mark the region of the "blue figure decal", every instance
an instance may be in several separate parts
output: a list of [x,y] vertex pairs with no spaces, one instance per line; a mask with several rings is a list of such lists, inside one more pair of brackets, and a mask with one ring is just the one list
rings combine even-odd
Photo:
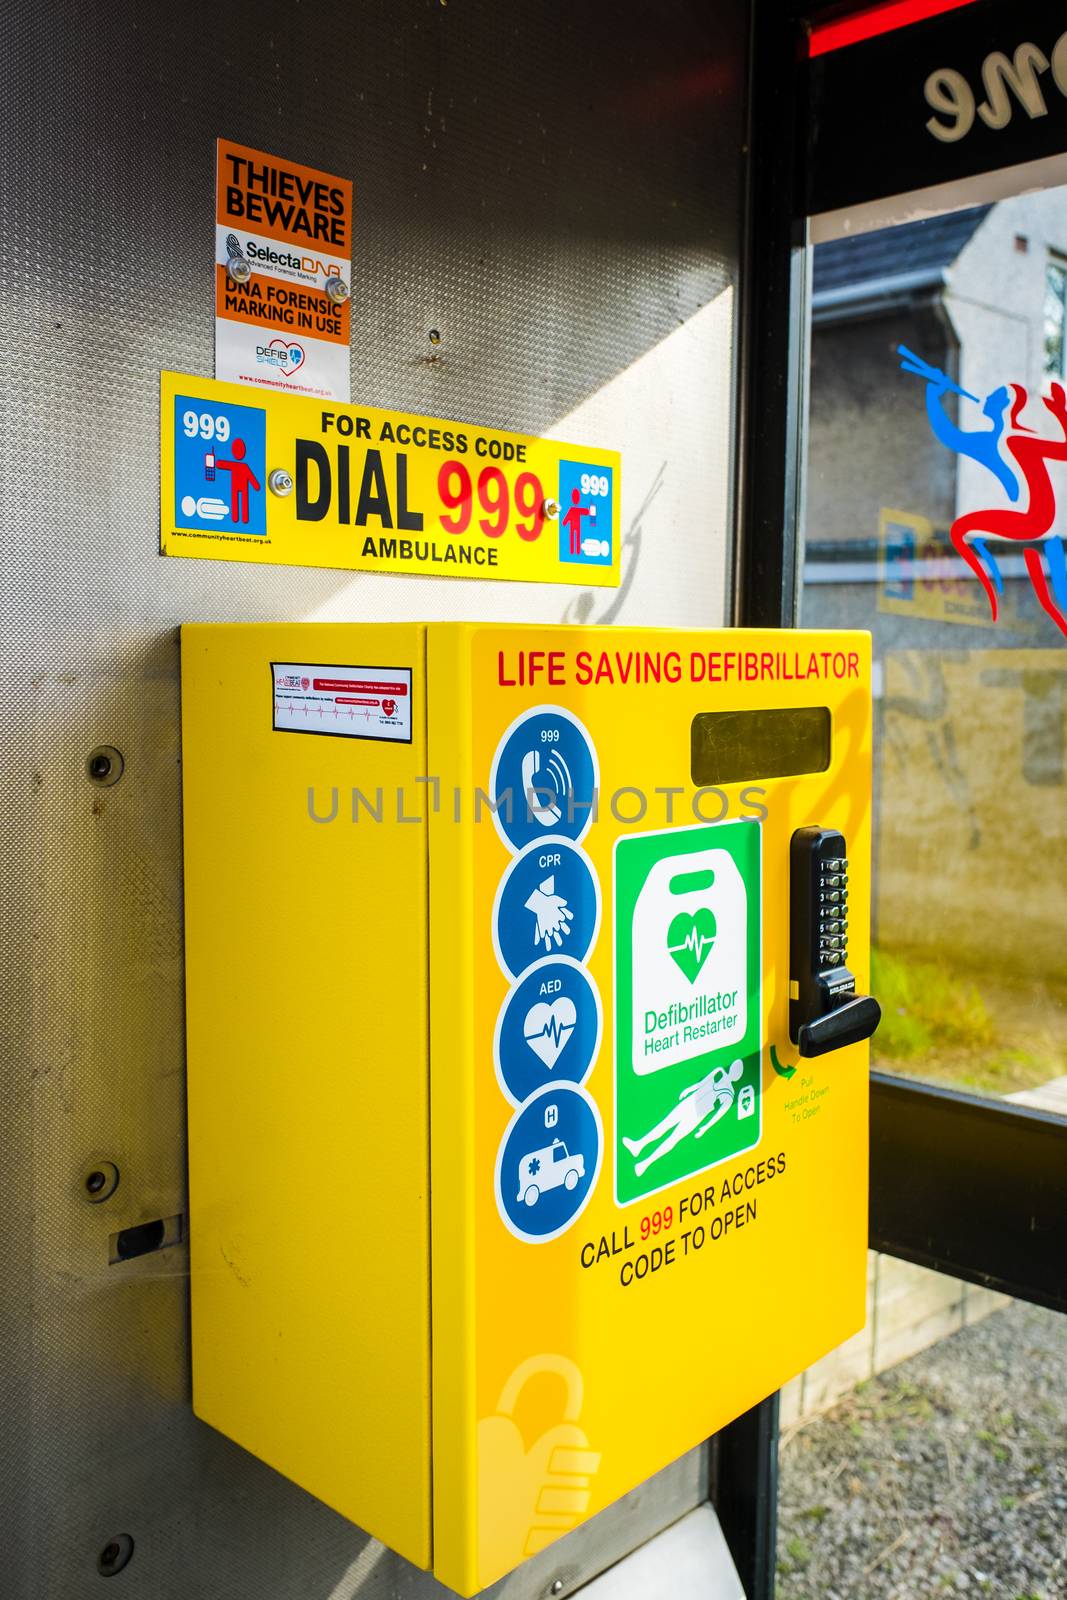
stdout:
[[[971,458],[995,475],[1012,503],[1019,499],[1019,484],[1016,474],[1000,452],[1000,443],[1005,430],[1005,414],[1011,401],[1011,395],[1007,387],[1003,385],[994,390],[981,402],[978,397],[961,388],[942,371],[932,366],[901,344],[897,351],[902,356],[901,370],[926,378],[926,408],[931,427],[937,439],[951,451]],[[982,406],[982,414],[990,420],[990,428],[968,431],[961,428],[945,413],[943,402],[949,392]]]
[[[1040,604],[1063,634],[1067,637],[1067,563],[1062,536],[1051,533],[1057,516],[1057,498],[1048,463],[1067,459],[1067,392],[1056,382],[1041,403],[1058,428],[1059,437],[1045,438],[1020,420],[1029,398],[1025,387],[1014,383],[996,388],[982,401],[906,347],[900,344],[901,370],[925,379],[927,415],[934,434],[953,453],[970,458],[991,472],[1013,506],[1019,502],[1024,484],[1028,503],[1018,511],[993,506],[956,517],[949,534],[954,548],[982,583],[995,621],[1004,579],[982,535],[991,535],[1029,546],[1022,551],[1026,570]],[[961,429],[944,411],[944,397],[951,392],[979,406],[991,426],[972,430]]]

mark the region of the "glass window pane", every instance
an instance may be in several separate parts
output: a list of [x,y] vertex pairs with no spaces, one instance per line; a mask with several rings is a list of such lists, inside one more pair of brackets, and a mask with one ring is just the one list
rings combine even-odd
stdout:
[[1045,383],[1044,358],[1054,347],[1061,372],[1067,264],[1049,256],[1067,250],[1067,189],[1052,189],[816,246],[801,621],[807,627],[863,627],[873,632],[876,698],[873,989],[884,1007],[871,1058],[877,1068],[1067,1110],[1067,558],[1067,406]]

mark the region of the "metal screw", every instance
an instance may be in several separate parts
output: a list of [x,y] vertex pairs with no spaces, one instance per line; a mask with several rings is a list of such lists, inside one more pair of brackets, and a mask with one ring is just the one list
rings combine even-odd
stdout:
[[98,1204],[110,1198],[117,1188],[119,1181],[119,1172],[114,1163],[105,1161],[95,1164],[84,1176],[84,1187],[87,1197],[92,1204]]
[[252,275],[252,267],[248,260],[242,255],[234,255],[229,257],[226,270],[230,279],[237,284],[243,284],[248,282]]
[[121,1534],[108,1541],[100,1552],[97,1561],[97,1569],[101,1576],[112,1576],[121,1571],[128,1563],[132,1556],[134,1548],[134,1540],[127,1534]]
[[560,511],[560,506],[558,501],[547,497],[542,504],[542,514],[546,520],[554,520],[558,518]]
[[117,783],[121,777],[124,769],[124,760],[121,754],[114,746],[99,746],[90,752],[86,761],[86,773],[90,780],[99,786],[111,786]]
[[552,1583],[549,1591],[551,1595],[558,1595],[562,1593],[565,1586],[563,1579],[557,1578]]
[[285,497],[292,493],[294,487],[292,477],[285,469],[273,469],[268,476],[268,487],[273,494],[279,497]]
[[441,342],[441,333],[437,328],[431,328],[428,333],[428,340],[431,346],[437,347]]
[[332,276],[325,282],[325,292],[332,302],[338,305],[343,304],[349,297],[350,290],[346,282],[338,276]]

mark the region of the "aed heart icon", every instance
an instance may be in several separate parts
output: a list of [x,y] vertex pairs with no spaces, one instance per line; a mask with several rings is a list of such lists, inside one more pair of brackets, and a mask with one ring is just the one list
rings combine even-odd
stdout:
[[712,912],[704,906],[693,913],[679,912],[671,921],[667,935],[667,950],[689,982],[694,984],[714,943],[716,935],[716,923]]
[[572,1035],[577,1021],[577,1012],[574,1004],[568,997],[560,997],[551,1004],[540,1002],[532,1006],[525,1015],[523,1030],[526,1043],[551,1071]]
[[303,365],[305,358],[305,352],[302,346],[296,343],[289,343],[274,337],[268,347],[275,355],[279,370],[286,376],[290,375]]

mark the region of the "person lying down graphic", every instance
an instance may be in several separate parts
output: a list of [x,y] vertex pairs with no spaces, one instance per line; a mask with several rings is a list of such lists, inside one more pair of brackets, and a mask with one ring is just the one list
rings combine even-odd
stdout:
[[681,1091],[676,1105],[644,1136],[637,1139],[623,1138],[622,1142],[631,1155],[638,1157],[643,1149],[660,1141],[652,1153],[635,1163],[635,1176],[641,1176],[653,1163],[669,1153],[682,1139],[690,1134],[700,1138],[730,1110],[736,1098],[735,1086],[744,1071],[742,1059],[735,1059],[728,1068],[714,1067],[705,1077]]

